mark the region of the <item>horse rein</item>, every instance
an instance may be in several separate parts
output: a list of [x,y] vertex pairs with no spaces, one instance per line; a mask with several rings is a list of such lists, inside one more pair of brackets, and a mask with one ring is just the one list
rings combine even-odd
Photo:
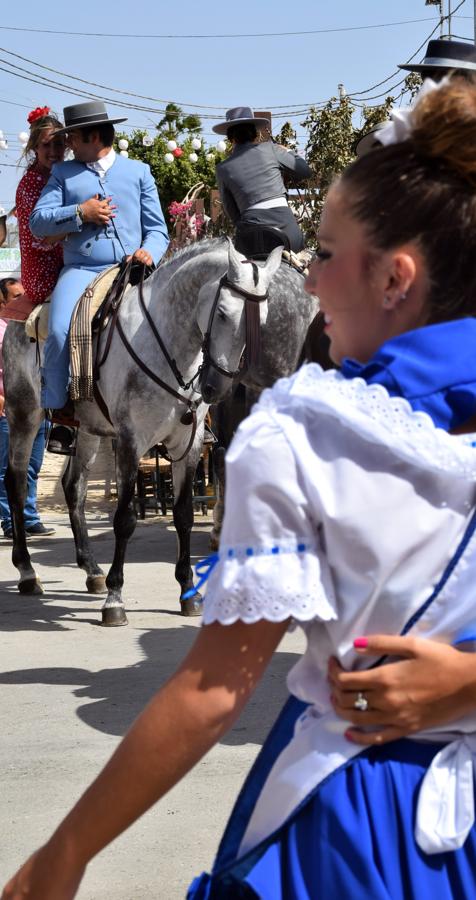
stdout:
[[[243,357],[244,356],[245,367],[248,368],[257,363],[259,357],[260,343],[260,325],[259,304],[268,299],[268,291],[260,295],[254,294],[230,282],[226,272],[219,281],[210,313],[207,328],[202,345],[203,361],[200,371],[205,367],[210,366],[223,376],[233,379],[239,375],[242,369]],[[215,315],[222,289],[226,287],[245,298],[245,310],[246,336],[245,345],[238,369],[230,371],[220,366],[213,358],[210,350],[211,332]]]
[[[238,369],[232,373],[221,367],[212,357],[210,351],[211,330],[222,288],[227,287],[245,298],[246,338],[244,353],[247,367],[256,362],[259,356],[260,340],[260,327],[259,304],[268,299],[268,292],[262,295],[253,294],[229,282],[226,272],[220,279],[214,299],[202,345],[203,361],[191,379],[186,383],[176,363],[170,355],[146,306],[143,295],[143,273],[137,286],[141,310],[179,386],[186,391],[192,389],[195,382],[206,366],[210,366],[226,377],[233,378],[240,374],[243,355]],[[164,444],[160,444],[159,453],[170,462],[179,462],[187,456],[194,442],[197,428],[197,420],[196,411],[202,400],[194,401],[175,390],[151,370],[138,356],[126,336],[119,318],[119,310],[132,265],[130,260],[118,275],[118,283],[110,301],[101,317],[101,322],[112,311],[104,352],[99,361],[99,337],[97,348],[97,356],[94,368],[94,394],[99,407],[107,419],[112,424],[105,402],[100,392],[98,384],[101,368],[108,356],[114,330],[116,330],[125,348],[138,367],[156,384],[188,408],[181,417],[181,424],[192,426],[191,434],[184,453],[176,459],[171,458]]]

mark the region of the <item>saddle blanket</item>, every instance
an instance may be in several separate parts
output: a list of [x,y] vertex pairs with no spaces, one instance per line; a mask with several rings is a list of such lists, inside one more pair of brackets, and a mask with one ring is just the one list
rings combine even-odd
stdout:
[[[93,344],[91,324],[96,313],[104,301],[119,271],[120,266],[116,265],[105,270],[97,275],[82,294],[73,310],[69,335],[71,379],[70,388],[70,398],[75,401],[93,399]],[[36,305],[25,323],[25,331],[28,337],[34,340],[45,341],[48,335],[49,299],[43,303]]]

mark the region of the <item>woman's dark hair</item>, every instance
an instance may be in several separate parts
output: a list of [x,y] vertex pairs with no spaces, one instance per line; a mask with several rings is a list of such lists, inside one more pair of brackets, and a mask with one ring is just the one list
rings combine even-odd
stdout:
[[94,133],[98,133],[100,140],[104,147],[112,147],[114,141],[115,133],[114,126],[110,123],[101,123],[77,129],[81,132],[83,140],[88,143],[92,134]]
[[256,126],[252,123],[244,123],[242,124],[232,125],[227,130],[227,136],[229,141],[233,141],[238,144],[242,144],[255,141],[257,136],[257,131]]
[[0,294],[4,301],[8,301],[8,288],[14,284],[19,283],[20,279],[9,277],[5,277],[7,278],[0,279]]
[[371,245],[378,250],[390,250],[408,243],[417,243],[425,259],[430,281],[428,298],[431,322],[476,315],[476,83],[454,77],[449,83],[421,98],[413,109],[411,138],[401,143],[377,149],[357,160],[344,172],[339,182],[352,216],[364,224]]

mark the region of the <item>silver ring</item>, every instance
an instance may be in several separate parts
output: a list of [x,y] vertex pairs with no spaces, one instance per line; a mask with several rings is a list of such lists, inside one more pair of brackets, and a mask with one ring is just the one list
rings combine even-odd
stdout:
[[364,712],[368,710],[369,704],[367,699],[362,692],[358,692],[357,697],[353,705],[355,709],[361,711],[359,712]]

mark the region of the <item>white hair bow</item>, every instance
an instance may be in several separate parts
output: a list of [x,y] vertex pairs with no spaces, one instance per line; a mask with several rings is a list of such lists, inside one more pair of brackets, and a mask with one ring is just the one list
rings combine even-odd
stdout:
[[449,77],[445,76],[439,83],[429,78],[425,79],[413,106],[391,111],[390,121],[386,122],[378,131],[377,139],[384,146],[402,142],[410,138],[413,130],[413,114],[416,107],[423,97],[435,90],[439,90],[449,83]]

